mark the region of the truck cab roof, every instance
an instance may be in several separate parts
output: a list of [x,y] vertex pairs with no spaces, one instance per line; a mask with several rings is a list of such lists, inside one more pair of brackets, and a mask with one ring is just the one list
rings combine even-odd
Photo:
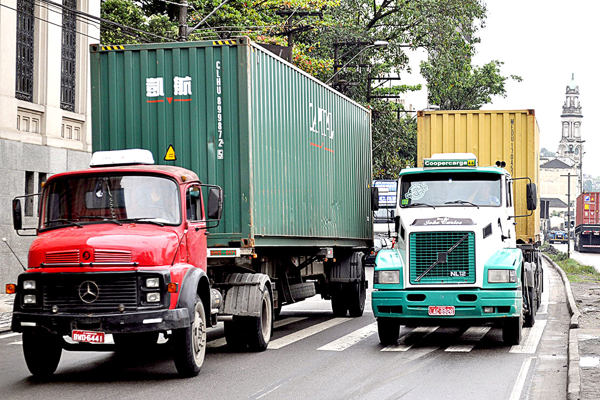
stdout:
[[65,172],[53,175],[48,180],[68,176],[74,175],[95,174],[128,173],[159,174],[166,175],[176,180],[180,184],[192,181],[199,181],[199,178],[195,172],[178,166],[162,165],[147,165],[142,164],[138,165],[125,165],[105,167],[98,167],[81,170]]
[[459,173],[464,172],[491,173],[508,175],[508,172],[503,168],[492,166],[487,167],[463,167],[459,168],[455,167],[437,167],[427,168],[419,167],[404,169],[400,171],[400,176],[404,175],[420,173],[459,172]]

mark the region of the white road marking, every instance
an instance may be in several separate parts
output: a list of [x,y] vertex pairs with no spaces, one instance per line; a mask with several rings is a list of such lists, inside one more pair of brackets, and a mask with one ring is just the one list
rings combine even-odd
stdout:
[[287,318],[280,320],[276,321],[273,326],[275,327],[273,328],[278,328],[297,322],[307,319],[307,317],[289,317],[291,318]]
[[279,349],[306,338],[337,325],[352,319],[353,318],[334,318],[329,320],[288,335],[270,342],[267,348],[270,349]]
[[257,400],[271,393],[276,390],[280,387],[282,386],[280,385],[277,386],[270,390],[257,397],[256,396],[256,400]]
[[[462,334],[459,340],[469,342],[475,342],[481,340],[489,331],[492,327],[471,327]],[[447,352],[469,352],[475,347],[475,343],[471,344],[467,344],[450,346],[444,350]]]
[[23,343],[23,341],[17,341],[13,342],[7,344],[9,345],[22,345]]
[[21,335],[21,333],[13,332],[14,333],[9,333],[1,335],[0,336],[0,340],[3,339],[12,337],[16,336]]
[[509,400],[518,400],[520,399],[528,373],[531,364],[532,358],[530,357],[525,360],[522,365],[512,390]]
[[[538,320],[532,328],[529,328],[529,331],[527,337],[523,339],[520,345],[516,345],[512,346],[509,352],[512,353],[522,353],[531,354],[535,353],[540,340],[547,322],[547,320]],[[524,331],[528,328],[524,328],[523,331]]]
[[384,347],[381,351],[396,351],[405,352],[412,348],[415,343],[409,345],[405,344],[407,338],[415,335],[424,334],[420,338],[421,340],[429,335],[439,328],[437,325],[432,327],[418,327],[414,329],[410,332],[400,338],[397,344]]
[[317,350],[328,351],[342,351],[354,345],[364,339],[368,337],[377,332],[377,323],[373,323],[368,325],[342,337],[323,346],[318,348]]
[[[307,319],[307,317],[292,317],[279,320],[274,323],[273,328],[275,329],[297,322]],[[226,345],[227,343],[225,337],[221,337],[214,340],[212,340],[207,343],[207,348],[218,348]]]

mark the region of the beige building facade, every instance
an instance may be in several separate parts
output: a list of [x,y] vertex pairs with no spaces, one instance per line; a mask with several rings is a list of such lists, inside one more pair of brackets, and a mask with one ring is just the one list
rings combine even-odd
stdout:
[[[99,42],[99,23],[79,12],[100,16],[100,0],[0,0],[0,188],[0,238],[6,238],[6,243],[0,243],[0,255],[4,264],[0,271],[1,290],[5,290],[3,283],[13,282],[22,268],[7,246],[15,251],[21,262],[27,263],[27,252],[33,238],[17,236],[12,227],[11,201],[16,196],[37,193],[48,176],[55,173],[87,167],[90,159],[91,143],[91,115],[89,61],[89,45]],[[24,226],[36,226],[37,214],[37,199],[24,201]]]

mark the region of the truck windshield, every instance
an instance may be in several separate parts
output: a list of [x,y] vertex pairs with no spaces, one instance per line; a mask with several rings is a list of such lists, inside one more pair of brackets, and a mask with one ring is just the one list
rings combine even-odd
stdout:
[[130,222],[178,225],[181,219],[179,193],[177,183],[169,178],[150,175],[89,175],[67,176],[50,181],[45,188],[40,225],[40,229],[73,225],[80,226],[84,224],[99,223],[109,221],[119,224]]
[[465,207],[496,206],[501,206],[501,175],[494,173],[479,173],[469,172],[441,173],[425,173],[404,175],[401,179],[401,195],[400,206],[407,207],[420,205],[431,206],[461,206]]

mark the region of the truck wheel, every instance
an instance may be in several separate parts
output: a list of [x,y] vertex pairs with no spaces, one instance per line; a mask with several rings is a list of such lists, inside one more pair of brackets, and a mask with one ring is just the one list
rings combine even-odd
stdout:
[[535,323],[535,315],[537,311],[537,306],[538,302],[535,288],[529,287],[527,290],[528,296],[529,302],[528,300],[529,306],[529,312],[525,315],[524,324],[525,327],[532,327]]
[[522,324],[523,320],[522,316],[518,317],[514,317],[508,318],[504,321],[502,328],[502,336],[503,340],[506,345],[517,345],[520,343],[522,335]]
[[350,317],[359,317],[363,315],[366,297],[366,285],[365,272],[363,267],[360,283],[349,284],[348,293],[349,293],[348,300],[348,308]]
[[24,330],[22,336],[24,357],[28,368],[32,375],[39,378],[46,378],[52,375],[56,370],[60,360],[62,351],[61,339],[58,335],[54,335],[41,330]]
[[396,344],[399,336],[399,331],[400,325],[399,321],[393,319],[383,318],[377,318],[378,335],[380,340],[381,345],[391,345]]
[[243,325],[241,320],[240,322],[240,317],[233,317],[233,320],[224,322],[224,331],[226,340],[228,347],[235,350],[239,350],[243,348],[245,344],[243,338]]
[[174,343],[174,360],[177,370],[181,376],[189,377],[198,375],[204,361],[206,349],[206,319],[203,304],[199,296],[196,294],[193,319],[190,326],[186,328],[175,330],[173,335]]
[[265,351],[271,338],[273,323],[273,310],[271,296],[269,290],[265,289],[262,296],[261,302],[260,315],[257,317],[249,317],[246,322],[248,344],[251,350],[258,351]]
[[345,297],[343,292],[341,290],[331,295],[331,303],[332,309],[334,316],[339,317],[345,317],[347,314],[347,306]]

